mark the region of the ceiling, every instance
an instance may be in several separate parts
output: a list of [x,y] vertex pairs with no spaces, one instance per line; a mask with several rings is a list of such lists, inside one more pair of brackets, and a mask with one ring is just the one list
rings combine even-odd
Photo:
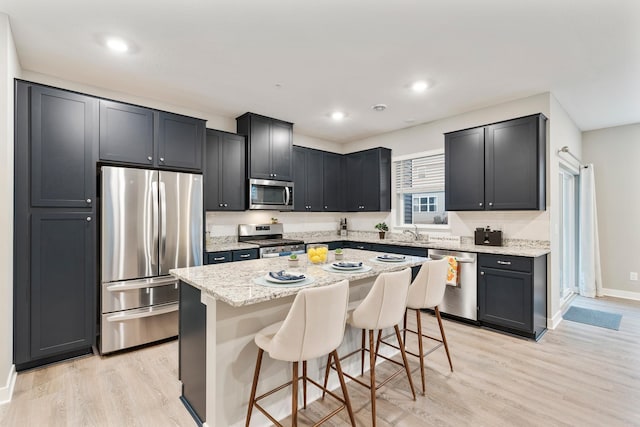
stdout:
[[[0,11],[9,15],[22,69],[232,118],[249,111],[293,122],[297,132],[337,142],[348,142],[543,92],[552,92],[582,131],[640,122],[640,0],[565,0],[413,0],[120,0],[98,1],[76,0],[0,0]],[[134,45],[130,53],[116,54],[103,47],[106,35],[119,35]],[[414,80],[426,80],[432,87],[419,95],[408,87]],[[329,114],[338,108],[348,115],[340,122],[333,121]],[[372,104],[387,103],[385,112],[372,111]]]

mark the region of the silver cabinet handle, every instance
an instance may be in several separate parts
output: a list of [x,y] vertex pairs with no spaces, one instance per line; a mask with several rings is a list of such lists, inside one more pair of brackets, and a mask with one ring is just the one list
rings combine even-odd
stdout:
[[90,222],[92,220],[92,216],[91,218],[90,216],[86,218],[86,221]]
[[228,207],[228,204],[226,203],[224,203],[224,207]]
[[509,261],[505,261],[497,260],[498,265],[499,264],[506,265],[511,265],[511,262]]
[[220,202],[219,207],[223,207],[223,204],[221,203]]
[[489,202],[489,206],[493,206],[493,203],[491,202]]
[[248,258],[252,255],[248,254],[241,254],[240,257],[243,258]]
[[483,205],[483,203],[481,202],[479,202],[479,206],[482,207]]
[[147,159],[148,161],[152,161],[152,156],[148,156]]
[[160,159],[161,162],[164,162],[164,158],[162,156]]
[[484,276],[486,274],[482,271],[481,270],[480,275]]
[[324,209],[328,209],[328,206],[326,205],[325,204]]
[[216,261],[221,261],[225,260],[225,257],[214,257],[213,260]]
[[86,203],[91,204],[92,200],[93,199],[90,198],[86,199]]

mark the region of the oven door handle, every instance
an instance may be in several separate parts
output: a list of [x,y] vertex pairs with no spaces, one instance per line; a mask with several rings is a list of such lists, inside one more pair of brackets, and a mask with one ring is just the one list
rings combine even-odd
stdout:
[[119,322],[154,316],[171,313],[179,310],[179,303],[174,303],[172,304],[164,305],[158,308],[154,306],[146,307],[142,309],[134,310],[133,309],[131,313],[127,314],[121,312],[112,314],[107,316],[106,319],[109,322]]
[[268,253],[266,254],[261,254],[261,258],[275,258],[280,256],[280,254],[278,253]]

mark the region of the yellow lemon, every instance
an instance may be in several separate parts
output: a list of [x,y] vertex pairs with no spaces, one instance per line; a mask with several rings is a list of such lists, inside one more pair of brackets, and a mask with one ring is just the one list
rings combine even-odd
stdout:
[[316,255],[317,253],[316,249],[314,248],[310,248],[309,247],[308,252],[309,257],[312,257]]
[[312,263],[317,263],[321,262],[321,257],[317,255],[312,255],[310,259]]
[[324,262],[326,261],[327,257],[326,253],[322,253],[324,254],[320,255],[321,261]]
[[321,247],[317,248],[317,251],[321,253],[322,254],[326,254],[328,251],[327,247]]

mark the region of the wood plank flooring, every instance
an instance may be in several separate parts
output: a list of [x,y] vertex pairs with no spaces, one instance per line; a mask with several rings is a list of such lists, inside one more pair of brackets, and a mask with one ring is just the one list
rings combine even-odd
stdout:
[[[611,298],[590,299],[577,298],[572,305],[620,313],[623,317],[619,332],[564,320],[556,330],[550,331],[537,343],[488,330],[445,320],[445,328],[450,345],[455,372],[450,373],[444,349],[439,349],[427,358],[427,395],[411,400],[406,377],[399,376],[378,392],[378,426],[609,426],[640,426],[640,302]],[[0,406],[0,426],[8,426],[195,426],[195,424],[178,399],[181,387],[177,378],[177,341],[109,357],[91,356],[19,374],[12,402]],[[350,383],[349,390],[359,426],[371,426],[368,390]],[[311,425],[308,416],[314,419],[333,404],[328,400],[313,402],[300,416],[301,425]],[[341,413],[325,425],[349,426],[346,413]],[[414,382],[419,389],[420,377],[416,358],[410,358]],[[423,322],[434,335],[437,330],[434,317],[425,313]],[[378,377],[395,368],[385,363],[377,371]],[[253,412],[257,425],[261,414]]]

